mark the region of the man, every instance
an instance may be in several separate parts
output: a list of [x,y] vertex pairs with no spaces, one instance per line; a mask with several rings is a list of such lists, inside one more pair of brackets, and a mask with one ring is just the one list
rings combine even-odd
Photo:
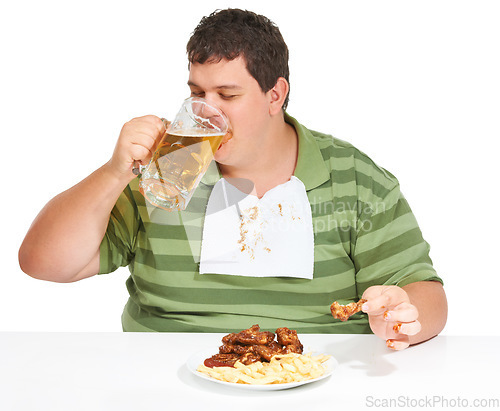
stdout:
[[[214,153],[218,168],[206,174],[185,211],[151,210],[138,190],[138,181],[132,172],[134,162],[147,163],[164,132],[164,125],[158,117],[150,115],[133,119],[123,126],[111,159],[83,181],[51,200],[36,218],[21,247],[19,257],[22,270],[36,278],[61,282],[76,281],[127,265],[132,273],[126,284],[131,296],[121,319],[125,331],[203,331],[222,332],[240,330],[258,322],[264,330],[285,326],[304,332],[374,333],[385,340],[390,348],[401,349],[437,335],[445,325],[447,310],[445,293],[428,256],[428,248],[395,178],[349,144],[326,135],[308,130],[285,112],[289,92],[287,47],[277,27],[265,17],[241,10],[231,9],[216,12],[202,20],[188,43],[189,85],[192,96],[204,97],[218,105],[228,115],[234,135]],[[244,223],[245,209],[234,224],[225,219],[213,220],[209,211],[228,182],[238,186],[238,181],[251,181],[251,194],[245,197],[265,216],[261,223],[270,226],[277,220],[285,204],[291,221],[306,221],[304,235],[288,230],[277,242],[272,231],[267,238],[273,246],[261,247],[259,256],[250,255],[238,260],[217,260],[208,250]],[[364,310],[345,323],[334,320],[328,310],[333,300],[348,302],[365,298]],[[280,248],[294,251],[277,259],[273,251]],[[232,252],[249,250],[239,239]],[[235,207],[227,207],[219,212],[231,213]],[[303,263],[305,267],[295,271],[295,266]],[[267,258],[265,265],[255,265]]]

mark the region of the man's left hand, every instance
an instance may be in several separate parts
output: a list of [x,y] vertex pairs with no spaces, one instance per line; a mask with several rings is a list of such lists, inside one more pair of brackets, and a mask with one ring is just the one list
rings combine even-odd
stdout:
[[419,333],[422,327],[418,319],[419,314],[417,308],[411,303],[407,293],[400,286],[371,286],[363,294],[362,298],[368,301],[362,305],[362,311],[368,314],[370,326],[374,334],[385,340],[388,347],[395,350],[401,350],[409,347],[409,336]]

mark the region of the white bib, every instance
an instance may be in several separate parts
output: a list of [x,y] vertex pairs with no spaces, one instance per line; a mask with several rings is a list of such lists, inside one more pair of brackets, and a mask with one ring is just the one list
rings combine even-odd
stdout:
[[253,195],[242,192],[223,178],[216,183],[208,201],[203,230],[200,265],[200,274],[220,274],[259,277],[290,277],[312,279],[314,262],[314,240],[311,209],[303,183],[293,175],[290,180],[269,190],[261,199]]

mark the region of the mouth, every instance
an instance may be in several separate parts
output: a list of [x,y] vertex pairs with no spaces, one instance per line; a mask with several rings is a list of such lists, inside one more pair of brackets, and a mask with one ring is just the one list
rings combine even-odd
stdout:
[[232,139],[233,135],[231,131],[229,131],[223,138],[223,139],[217,150],[218,151],[227,143]]
[[217,152],[221,150],[223,146],[228,142],[226,141],[227,142],[222,142],[219,146],[216,151],[217,151]]

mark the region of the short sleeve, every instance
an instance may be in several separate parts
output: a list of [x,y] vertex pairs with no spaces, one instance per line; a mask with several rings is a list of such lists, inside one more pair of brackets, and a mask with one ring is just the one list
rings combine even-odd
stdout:
[[100,267],[99,274],[109,273],[120,267],[129,265],[134,255],[136,238],[139,224],[139,215],[130,186],[128,186],[121,194],[111,212],[106,232],[100,246]]
[[429,254],[430,249],[429,245],[423,238],[415,217],[401,192],[398,183],[384,198],[364,204],[359,216],[353,260],[356,268],[356,279],[358,286],[358,294],[361,295],[369,287],[373,285],[395,285],[402,286],[419,281],[442,281],[433,267]]

